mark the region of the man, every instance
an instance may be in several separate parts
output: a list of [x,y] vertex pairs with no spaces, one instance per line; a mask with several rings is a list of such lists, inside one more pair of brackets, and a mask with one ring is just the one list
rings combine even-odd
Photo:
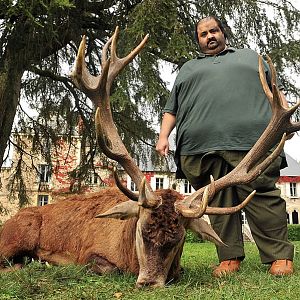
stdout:
[[[175,157],[177,168],[177,178],[187,178],[196,190],[209,183],[211,174],[217,179],[230,172],[241,160],[258,139],[270,120],[271,112],[268,101],[263,91],[258,74],[258,54],[250,49],[235,49],[226,45],[226,34],[221,22],[215,17],[211,16],[200,20],[196,27],[196,35],[201,51],[200,56],[183,65],[176,79],[170,98],[165,107],[159,138],[156,148],[161,155],[167,155],[169,150],[168,136],[176,125],[176,141],[177,147]],[[293,273],[293,245],[287,241],[287,226],[285,201],[280,198],[280,193],[275,184],[279,176],[280,168],[286,163],[284,157],[278,157],[260,177],[250,184],[229,188],[218,193],[212,201],[211,206],[233,206],[242,201],[253,189],[257,191],[255,197],[244,209],[254,239],[258,247],[262,263],[271,264],[269,272],[274,275],[287,275]],[[214,229],[229,247],[216,247],[220,263],[213,272],[214,277],[218,277],[238,271],[240,267],[240,262],[245,258],[242,235],[241,214],[237,214],[225,216],[211,216],[210,220]],[[265,62],[266,76],[270,78],[268,66]],[[282,102],[287,106],[283,93],[281,93]]]

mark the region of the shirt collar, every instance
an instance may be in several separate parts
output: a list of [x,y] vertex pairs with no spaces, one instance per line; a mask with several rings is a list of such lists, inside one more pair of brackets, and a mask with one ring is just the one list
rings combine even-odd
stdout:
[[[216,56],[218,56],[224,53],[229,52],[235,52],[236,50],[236,48],[232,47],[226,47],[223,51],[219,52]],[[209,57],[213,55],[208,55],[204,53],[200,52],[197,58],[200,59],[207,57]]]

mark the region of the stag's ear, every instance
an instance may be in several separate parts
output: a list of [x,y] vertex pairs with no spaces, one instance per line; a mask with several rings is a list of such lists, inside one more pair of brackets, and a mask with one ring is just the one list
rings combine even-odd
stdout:
[[213,229],[210,224],[203,219],[199,218],[194,218],[196,219],[190,219],[188,223],[186,228],[191,230],[202,237],[202,239],[210,241],[214,243],[219,246],[227,246],[227,245],[223,243],[219,236],[217,234]]
[[124,220],[124,219],[128,219],[134,217],[138,217],[139,207],[137,202],[129,200],[130,201],[123,202],[117,205],[105,212],[94,217],[97,218],[112,218]]

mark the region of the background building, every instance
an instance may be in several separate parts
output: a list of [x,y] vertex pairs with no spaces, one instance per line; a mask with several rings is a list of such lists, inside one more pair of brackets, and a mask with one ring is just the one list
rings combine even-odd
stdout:
[[[94,163],[94,169],[89,171],[84,180],[80,182],[70,176],[71,172],[79,166],[81,158],[81,149],[80,136],[73,136],[71,142],[61,138],[51,150],[52,165],[48,164],[40,155],[34,153],[32,145],[32,137],[27,135],[21,135],[22,143],[29,155],[22,156],[22,165],[18,165],[21,153],[13,149],[10,162],[5,164],[1,169],[0,176],[1,181],[0,198],[0,222],[4,221],[17,212],[19,208],[18,204],[19,190],[26,187],[26,194],[28,197],[28,201],[27,205],[34,205],[41,206],[56,201],[60,200],[72,193],[84,193],[101,189],[113,184],[112,171],[113,163],[104,163],[100,156]],[[189,195],[195,191],[187,180],[175,180],[175,173],[176,168],[172,157],[164,159],[158,166],[153,165],[150,158],[144,159],[142,165],[139,166],[144,173],[153,190],[172,188],[184,195]],[[300,200],[300,165],[291,156],[287,155],[288,167],[282,170],[278,185],[281,191],[282,197],[286,200],[287,206],[287,220],[289,224],[299,224]],[[121,169],[117,171],[124,185],[132,191],[137,191],[137,188],[129,176]],[[24,174],[22,183],[15,177],[17,168],[22,168]],[[247,225],[247,221],[243,215],[244,225]],[[13,179],[17,181],[12,185]],[[244,226],[246,231],[248,226]]]
[[286,154],[287,161],[289,166],[281,171],[281,175],[277,184],[281,191],[281,196],[286,200],[287,206],[287,219],[289,224],[299,224],[300,202],[300,164],[290,156]]

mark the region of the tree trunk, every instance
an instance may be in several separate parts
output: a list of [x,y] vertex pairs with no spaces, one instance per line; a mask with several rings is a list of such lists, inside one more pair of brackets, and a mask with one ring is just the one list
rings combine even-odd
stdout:
[[20,92],[21,88],[21,79],[25,69],[19,67],[19,62],[14,60],[12,56],[6,55],[0,67],[0,168],[3,163],[4,154],[7,144],[9,138],[11,133],[12,127],[16,113],[17,107],[19,103]]

